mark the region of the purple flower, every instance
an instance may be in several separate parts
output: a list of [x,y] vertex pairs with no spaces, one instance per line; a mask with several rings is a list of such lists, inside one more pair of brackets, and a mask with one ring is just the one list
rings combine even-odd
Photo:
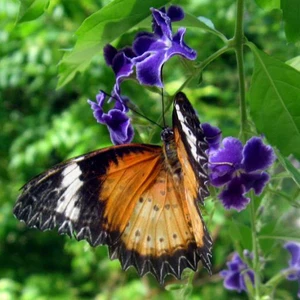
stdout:
[[[225,186],[219,197],[226,209],[233,208],[240,211],[246,207],[250,200],[250,199],[244,196],[250,189],[254,190],[255,194],[259,195],[262,191],[269,179],[269,175],[264,171],[274,162],[275,158],[273,149],[269,146],[263,144],[261,138],[257,137],[253,137],[249,140],[247,142],[245,146],[237,139],[232,137],[227,138],[223,139],[222,143],[218,149],[213,148],[209,153],[210,182],[216,187]],[[213,143],[214,147],[217,143]]]
[[284,245],[284,248],[288,250],[289,251],[291,255],[291,259],[289,261],[289,268],[288,268],[283,271],[289,271],[289,273],[286,277],[287,279],[291,281],[295,281],[297,280],[299,284],[299,288],[297,296],[300,298],[300,244],[295,242],[289,242]]
[[217,127],[215,127],[211,125],[208,123],[202,123],[201,126],[204,132],[204,134],[206,138],[206,140],[209,146],[208,153],[209,151],[209,155],[213,151],[218,149],[220,145],[222,136],[222,131]]
[[163,87],[162,78],[161,79],[162,68],[165,62],[175,55],[180,55],[193,61],[197,56],[196,51],[187,46],[184,42],[185,28],[179,28],[177,32],[173,36],[172,29],[172,21],[181,20],[184,16],[182,9],[176,6],[171,6],[166,14],[164,10],[152,9],[153,23],[153,33],[144,32],[137,35],[133,44],[133,49],[137,56],[133,60],[136,66],[137,79],[142,84],[160,87]]
[[250,280],[250,281],[254,287],[254,271],[250,269],[246,263],[242,260],[238,253],[234,253],[231,261],[227,263],[228,270],[223,270],[220,272],[220,276],[224,278],[224,287],[229,290],[235,290],[239,292],[243,291],[247,291],[246,283],[245,282],[246,280]]
[[110,135],[111,139],[114,144],[122,144],[131,142],[133,138],[133,129],[130,123],[130,120],[126,113],[128,109],[124,103],[127,102],[117,97],[119,96],[115,95],[106,102],[109,103],[115,101],[114,107],[106,113],[102,110],[107,96],[103,91],[99,91],[101,92],[96,96],[96,103],[92,101],[88,100],[88,102],[91,106],[94,116],[99,123],[107,125]]
[[103,107],[106,95],[102,92],[96,96],[97,103],[88,101],[94,111],[94,115],[98,122],[107,125],[113,143],[118,144],[127,143],[131,141],[133,137],[133,128],[130,123],[130,119],[126,115],[127,109],[124,99],[121,95],[121,84],[124,80],[134,77],[134,72],[136,69],[136,79],[142,84],[163,87],[161,75],[163,64],[174,55],[179,55],[192,60],[196,58],[196,52],[185,44],[183,40],[185,32],[185,28],[180,28],[173,36],[172,29],[172,22],[181,20],[184,16],[183,10],[177,6],[170,6],[166,13],[164,8],[160,10],[152,9],[153,23],[153,33],[145,32],[141,33],[136,36],[132,47],[128,47],[118,50],[109,44],[104,47],[104,55],[106,64],[112,68],[115,74],[116,80],[113,89],[111,98],[107,102],[115,101],[115,107],[104,114]]
[[118,51],[117,49],[112,46],[108,44],[104,48],[104,57],[106,62],[108,66],[112,67],[116,77],[116,83],[114,89],[115,92],[119,95],[120,95],[120,85],[123,80],[129,77],[134,71],[134,64],[132,60],[135,56],[136,56],[131,47],[126,47]]

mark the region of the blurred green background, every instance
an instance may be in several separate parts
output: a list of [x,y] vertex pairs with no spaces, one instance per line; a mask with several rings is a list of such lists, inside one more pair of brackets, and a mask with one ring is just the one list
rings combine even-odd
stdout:
[[[59,162],[67,158],[110,145],[107,129],[95,122],[86,99],[94,99],[99,89],[110,92],[114,82],[113,72],[105,65],[101,52],[95,57],[87,70],[61,89],[56,91],[58,64],[65,51],[74,45],[76,38],[74,34],[83,20],[109,2],[92,0],[65,1],[61,0],[52,1],[46,13],[34,21],[16,25],[19,1],[0,0],[0,299],[181,299],[187,291],[183,289],[168,291],[162,287],[149,275],[140,279],[132,269],[126,272],[121,271],[119,261],[109,261],[106,247],[91,248],[86,241],[78,242],[52,232],[40,232],[34,229],[28,229],[12,216],[12,209],[21,187],[32,177]],[[239,109],[237,100],[238,82],[234,53],[227,53],[206,68],[200,86],[195,79],[185,91],[196,108],[202,121],[221,127],[224,135],[237,136],[239,131]],[[205,270],[200,269],[194,277],[191,299],[245,299],[245,294],[226,291],[218,272],[224,268],[228,256],[233,250],[237,238],[229,232],[228,221],[233,215],[237,223],[248,218],[247,211],[239,214],[226,213],[219,203],[208,199],[205,214],[214,210],[213,218],[207,222],[215,241],[213,255],[213,276],[209,276]],[[300,45],[286,44],[280,10],[264,11],[252,1],[247,1],[245,27],[247,37],[260,48],[280,59],[285,61],[299,54]],[[186,11],[197,16],[204,16],[212,20],[217,28],[229,38],[233,35],[235,15],[235,0],[215,1],[179,1]],[[124,93],[155,121],[161,113],[160,97],[131,82],[124,84]],[[187,33],[188,44],[197,50],[199,62],[223,46],[218,38],[208,33],[192,30]],[[164,68],[167,90],[174,91],[184,82],[185,74],[177,67],[178,61],[175,57]],[[159,131],[150,142],[147,134],[153,129],[150,124],[133,116],[136,125],[136,141],[159,143]],[[132,30],[113,44],[120,47],[130,44],[136,31]],[[251,53],[246,49],[245,57],[247,80],[249,84],[253,65]],[[292,290],[295,296],[297,288],[296,283],[286,282],[280,286],[284,300],[290,298],[283,290]],[[266,276],[270,276],[285,266],[283,260],[271,266]],[[167,278],[167,283],[177,283],[173,278]],[[275,254],[279,252],[278,248],[272,250]],[[287,180],[286,189],[291,187]]]

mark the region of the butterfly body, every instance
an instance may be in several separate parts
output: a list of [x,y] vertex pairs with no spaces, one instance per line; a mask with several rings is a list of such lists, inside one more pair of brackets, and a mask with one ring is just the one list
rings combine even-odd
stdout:
[[174,99],[173,128],[165,128],[162,133],[163,147],[143,144],[130,144],[116,146],[96,151],[67,161],[38,176],[25,185],[14,209],[16,217],[32,227],[36,227],[42,230],[57,228],[59,233],[74,234],[78,240],[85,239],[93,246],[104,244],[108,245],[111,259],[119,259],[124,270],[133,265],[141,276],[150,271],[161,284],[168,273],[180,278],[183,270],[188,267],[195,271],[200,260],[208,270],[210,270],[211,240],[204,223],[198,206],[208,194],[207,185],[207,159],[205,153],[207,146],[199,121],[191,105],[183,93],[178,93]]

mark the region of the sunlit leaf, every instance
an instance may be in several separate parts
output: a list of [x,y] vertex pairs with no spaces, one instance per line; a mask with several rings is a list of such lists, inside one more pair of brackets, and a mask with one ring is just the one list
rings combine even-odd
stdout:
[[[176,22],[171,26],[174,28],[182,27],[191,28],[201,29],[205,31],[209,32],[217,36],[225,42],[227,39],[221,32],[216,29],[212,21],[206,17],[202,16],[197,17],[193,15],[186,12],[185,11],[185,15],[184,19],[178,22]],[[138,24],[138,27],[145,28],[150,28],[151,21],[151,17],[150,16],[148,17]]]
[[300,71],[300,55],[298,56],[297,56],[285,62],[289,65],[299,71]]
[[280,8],[280,0],[255,0],[258,5],[262,8],[266,10],[270,10],[278,8]]
[[285,157],[292,154],[299,159],[300,155],[300,73],[293,68],[282,62],[272,57],[257,49],[253,43],[247,43],[254,55],[255,65],[249,92],[251,115],[259,133],[264,134],[272,145],[276,146]]
[[50,2],[50,0],[18,0],[20,1],[20,5],[19,12],[17,20],[18,23],[26,22],[34,20],[41,16],[47,8]]
[[281,0],[281,8],[283,12],[284,26],[287,39],[290,42],[295,42],[300,40],[300,21],[299,23],[300,17],[300,1],[298,0]]
[[185,17],[182,21],[178,23],[181,26],[202,29],[206,31],[214,34],[221,38],[224,41],[226,41],[226,38],[222,33],[215,29],[215,27],[212,21],[209,19],[205,17],[200,16],[198,18],[190,14],[186,13],[185,16]]
[[74,48],[71,52],[66,53],[60,63],[60,75],[58,84],[58,88],[61,87],[67,83],[75,76],[77,72],[82,72],[87,68],[94,55],[102,55],[101,51],[104,45],[111,42],[139,23],[150,14],[150,7],[154,7],[159,8],[170,1],[156,0],[116,0],[111,2],[100,10],[96,12],[86,19],[76,33],[78,38]]

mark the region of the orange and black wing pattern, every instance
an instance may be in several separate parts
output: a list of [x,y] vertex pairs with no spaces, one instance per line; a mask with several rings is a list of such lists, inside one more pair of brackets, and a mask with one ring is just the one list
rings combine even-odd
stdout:
[[212,241],[202,217],[198,204],[204,204],[204,198],[209,195],[209,191],[207,185],[209,181],[208,174],[208,159],[205,151],[209,148],[198,118],[194,109],[186,97],[184,93],[178,93],[174,99],[173,122],[173,126],[175,145],[182,172],[182,178],[184,190],[184,198],[188,206],[195,236],[195,240],[204,266],[210,271],[210,264]]
[[43,230],[58,228],[58,232],[70,235],[74,234],[78,240],[85,239],[93,246],[101,244],[111,245],[118,241],[127,223],[134,206],[132,199],[139,188],[143,186],[143,176],[147,177],[159,163],[161,156],[161,147],[148,145],[132,144],[112,147],[87,154],[70,160],[56,166],[33,179],[24,186],[14,208],[14,213],[18,219],[23,221],[30,227],[36,227]]
[[[36,227],[42,230],[58,228],[58,232],[73,235],[79,240],[85,239],[93,246],[104,244],[108,246],[111,259],[119,259],[124,270],[134,265],[140,276],[151,272],[161,284],[168,273],[179,278],[186,267],[196,270],[199,261],[201,260],[206,268],[210,271],[211,241],[201,216],[197,201],[203,199],[203,189],[207,195],[205,184],[206,177],[202,176],[200,181],[199,170],[205,172],[205,167],[195,165],[204,163],[196,157],[188,158],[195,151],[190,149],[188,140],[184,139],[185,129],[181,126],[180,113],[174,108],[174,126],[171,138],[173,153],[165,151],[167,143],[162,147],[142,144],[131,144],[116,146],[86,154],[58,165],[38,176],[25,185],[14,209],[15,216],[31,227]],[[205,149],[196,151],[202,155]],[[196,139],[203,139],[199,134]],[[198,131],[193,127],[192,132]]]

